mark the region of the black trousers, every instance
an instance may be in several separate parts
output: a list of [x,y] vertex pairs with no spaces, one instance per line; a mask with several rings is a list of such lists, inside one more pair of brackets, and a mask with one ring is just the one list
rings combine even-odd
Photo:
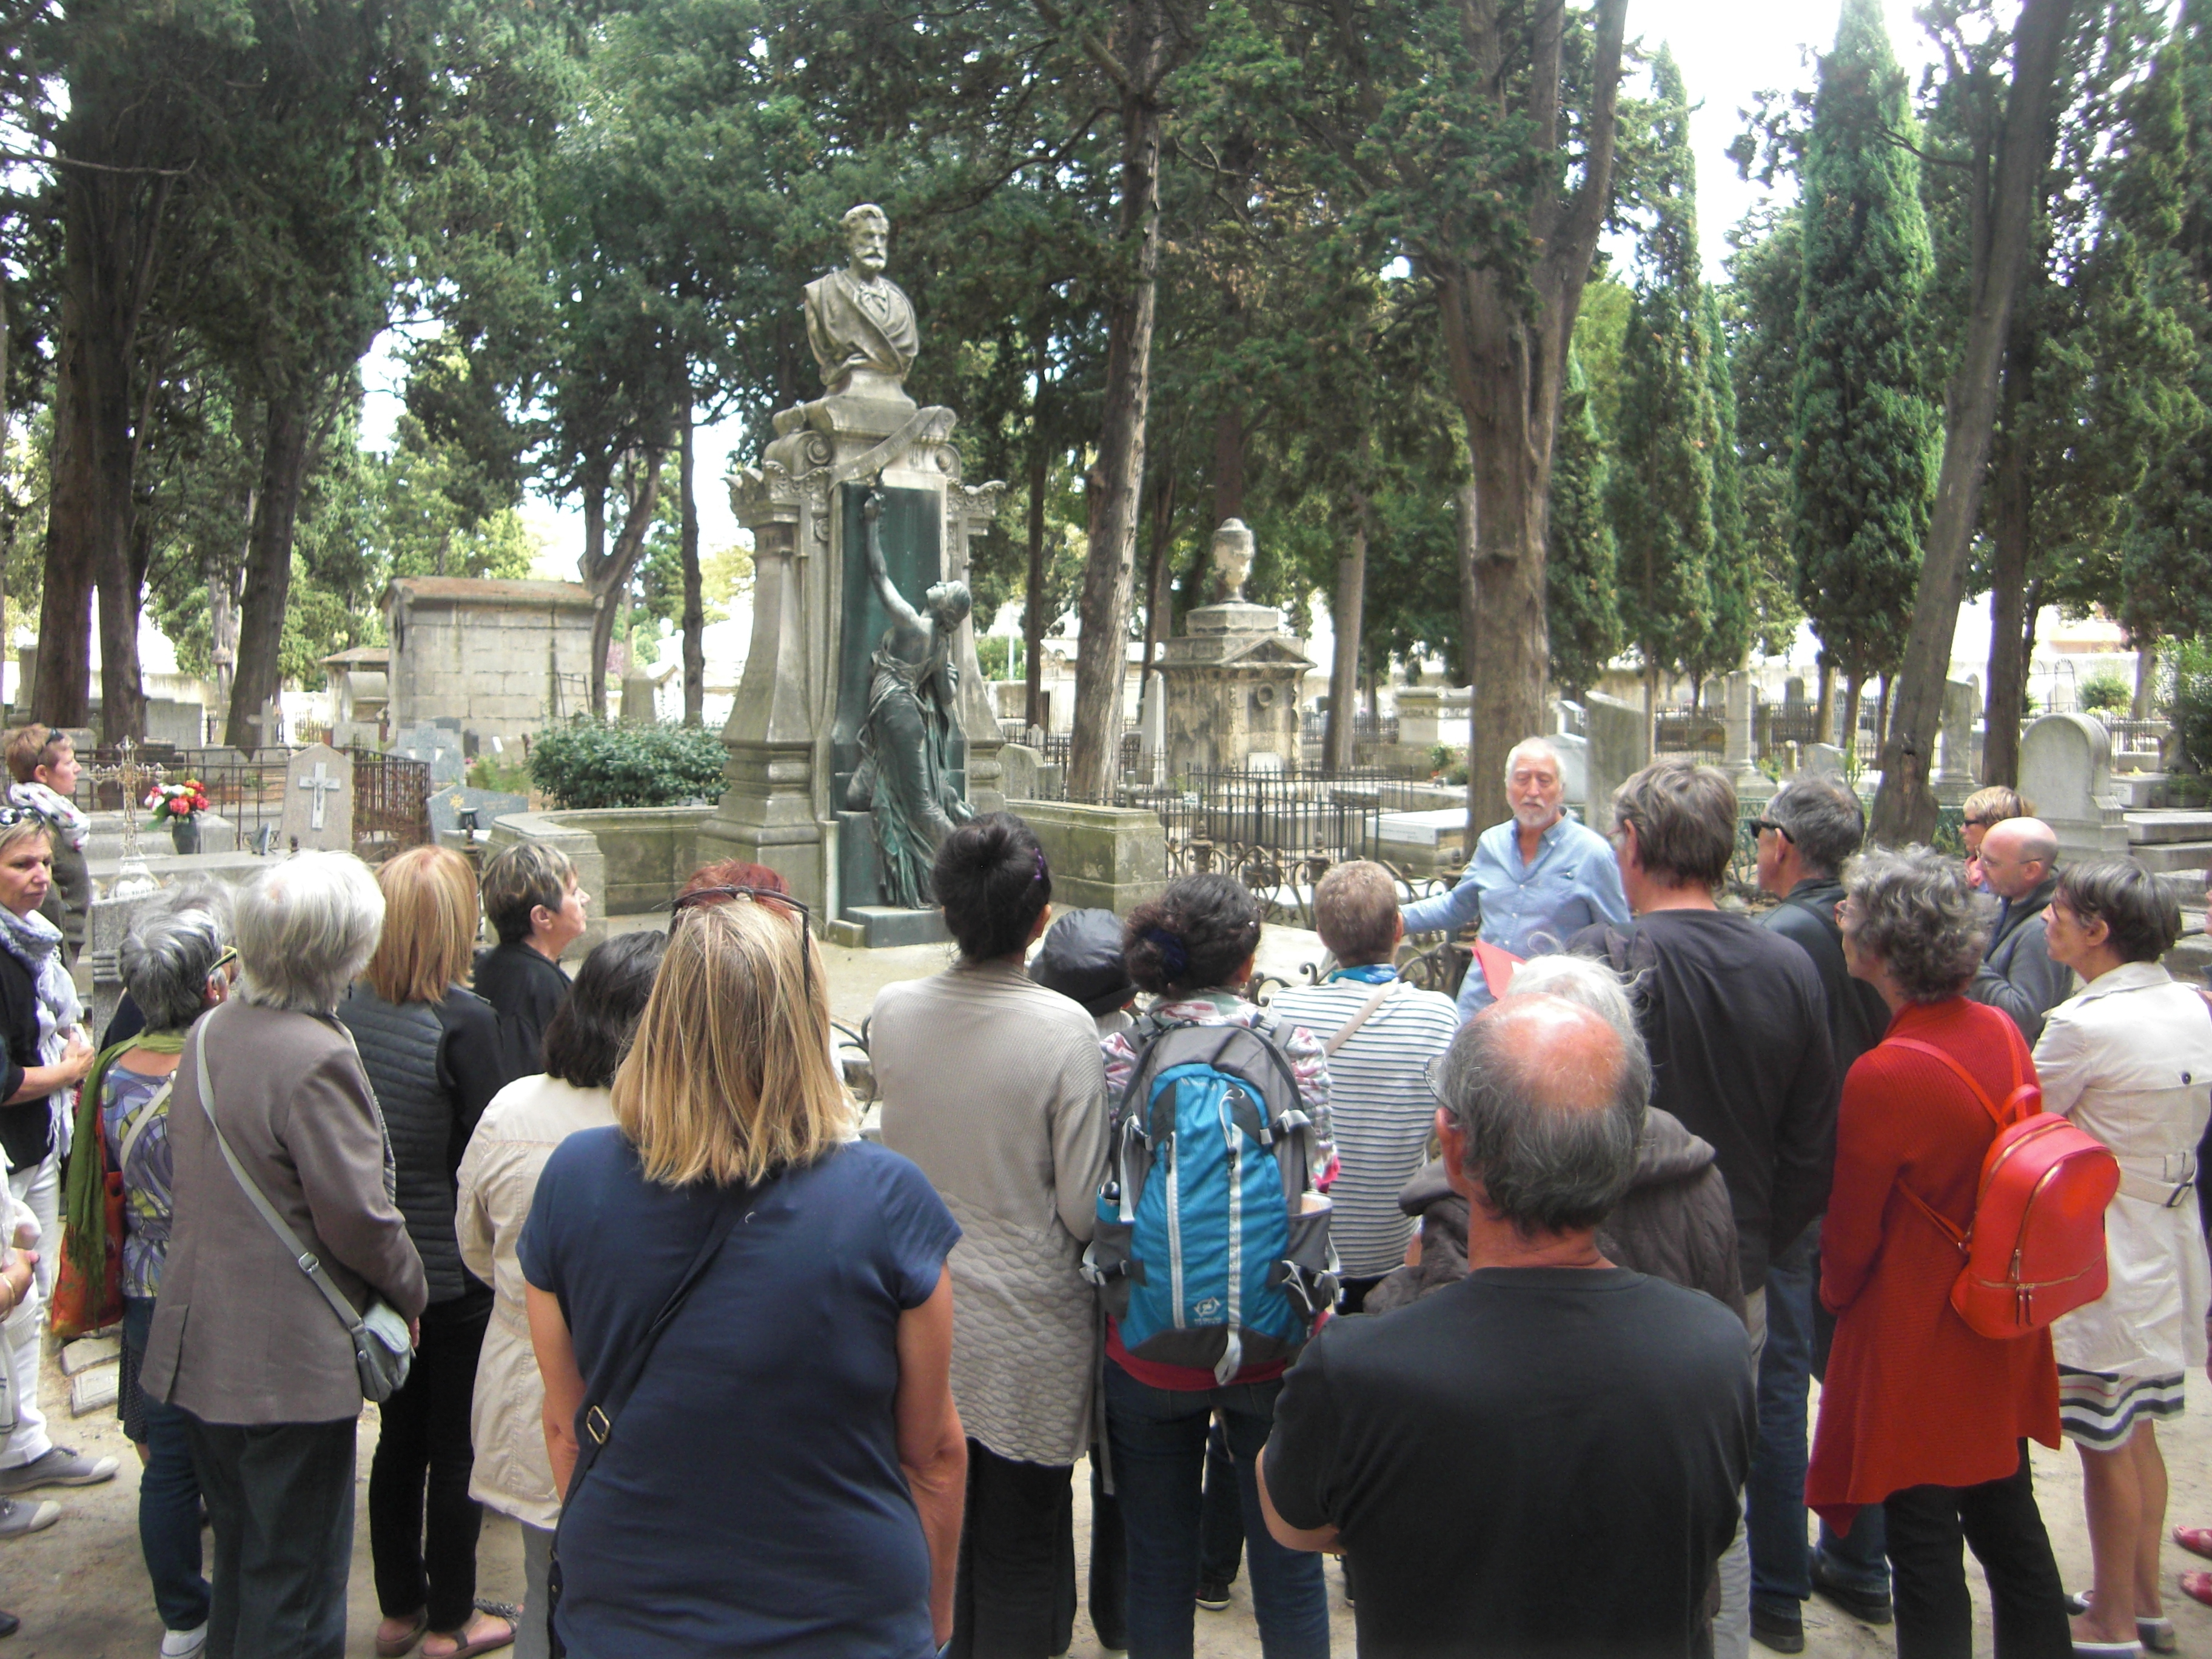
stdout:
[[1892,1493],[1885,1503],[1899,1659],[1972,1659],[1972,1613],[1961,1543],[1971,1546],[1990,1583],[1996,1659],[2071,1659],[2072,1643],[2063,1586],[2033,1492],[2025,1440],[2015,1473],[2002,1480],[1960,1489],[1923,1485]]
[[1120,1652],[1128,1648],[1127,1619],[1127,1540],[1117,1498],[1105,1492],[1102,1449],[1093,1446],[1089,1461],[1091,1506],[1091,1528],[1087,1605],[1096,1636],[1102,1647]]
[[371,1549],[379,1607],[386,1618],[410,1618],[427,1607],[431,1631],[451,1633],[467,1625],[476,1595],[480,1506],[468,1496],[473,1461],[471,1411],[477,1360],[490,1312],[490,1297],[472,1295],[427,1308],[422,1317],[420,1341],[405,1384],[381,1407],[381,1429],[372,1462],[368,1498]]
[[356,1420],[350,1418],[329,1423],[244,1426],[206,1424],[186,1415],[185,1426],[198,1483],[208,1506],[214,1538],[215,1571],[205,1659],[344,1659],[347,1581],[352,1550]]
[[947,1659],[1045,1659],[1066,1651],[1072,1641],[1077,1595],[1073,1535],[1072,1468],[1029,1463],[1000,1457],[971,1437],[969,1441],[966,1503],[956,1577],[953,1628]]

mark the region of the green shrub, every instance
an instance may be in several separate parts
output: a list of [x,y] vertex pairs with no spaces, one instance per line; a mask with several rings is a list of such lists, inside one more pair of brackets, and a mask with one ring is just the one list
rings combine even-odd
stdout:
[[2133,690],[2119,676],[2102,672],[2081,682],[2077,691],[2077,705],[2085,712],[2098,712],[2126,708],[2132,703]]
[[1015,641],[1012,637],[999,635],[979,635],[975,641],[979,666],[985,680],[1001,681],[1011,678],[1012,657]]
[[526,760],[509,760],[492,755],[484,755],[470,766],[465,781],[468,787],[483,791],[506,793],[527,794],[532,781],[529,763]]
[[670,805],[696,799],[714,800],[721,793],[726,752],[716,732],[673,723],[647,726],[627,726],[581,715],[538,734],[530,747],[530,776],[556,807],[576,809]]
[[2198,774],[2212,771],[2212,645],[2201,641],[2181,643],[2174,653],[2172,688],[2168,712],[2182,748],[2185,769]]

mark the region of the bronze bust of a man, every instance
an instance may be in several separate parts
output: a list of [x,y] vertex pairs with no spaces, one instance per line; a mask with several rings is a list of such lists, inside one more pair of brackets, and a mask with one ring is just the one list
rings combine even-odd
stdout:
[[805,306],[809,342],[829,392],[899,393],[919,348],[914,310],[906,295],[884,275],[890,227],[887,216],[872,203],[851,208],[841,222],[849,252],[848,265],[806,285]]

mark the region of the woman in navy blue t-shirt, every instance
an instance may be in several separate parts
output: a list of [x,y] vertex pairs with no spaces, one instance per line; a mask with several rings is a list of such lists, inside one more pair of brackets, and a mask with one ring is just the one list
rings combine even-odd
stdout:
[[965,1443],[948,1382],[953,1302],[945,1261],[960,1231],[926,1178],[908,1160],[853,1137],[852,1107],[829,1065],[828,1006],[814,948],[796,908],[775,894],[707,893],[679,908],[653,993],[612,1090],[618,1127],[574,1134],[547,1161],[520,1246],[556,1481],[565,1489],[577,1457],[576,1415],[603,1395],[693,1261],[722,1206],[739,1206],[726,1240],[660,1337],[598,1460],[570,1498],[558,1532],[559,1636],[574,1659],[749,1655],[927,1657],[948,1638],[965,1474]]

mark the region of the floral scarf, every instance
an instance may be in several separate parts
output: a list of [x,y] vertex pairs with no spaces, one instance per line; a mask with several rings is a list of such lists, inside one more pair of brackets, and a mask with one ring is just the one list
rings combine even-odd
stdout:
[[42,783],[32,782],[14,784],[8,792],[10,804],[37,814],[54,827],[74,850],[82,852],[89,836],[89,817],[72,802]]
[[[37,910],[21,916],[0,905],[0,947],[31,972],[34,982],[40,1048],[38,1064],[53,1065],[61,1059],[70,1034],[82,1017],[83,1008],[61,955],[61,932]],[[54,1121],[53,1136],[57,1150],[65,1156],[70,1148],[74,1122],[64,1090],[48,1097]]]

